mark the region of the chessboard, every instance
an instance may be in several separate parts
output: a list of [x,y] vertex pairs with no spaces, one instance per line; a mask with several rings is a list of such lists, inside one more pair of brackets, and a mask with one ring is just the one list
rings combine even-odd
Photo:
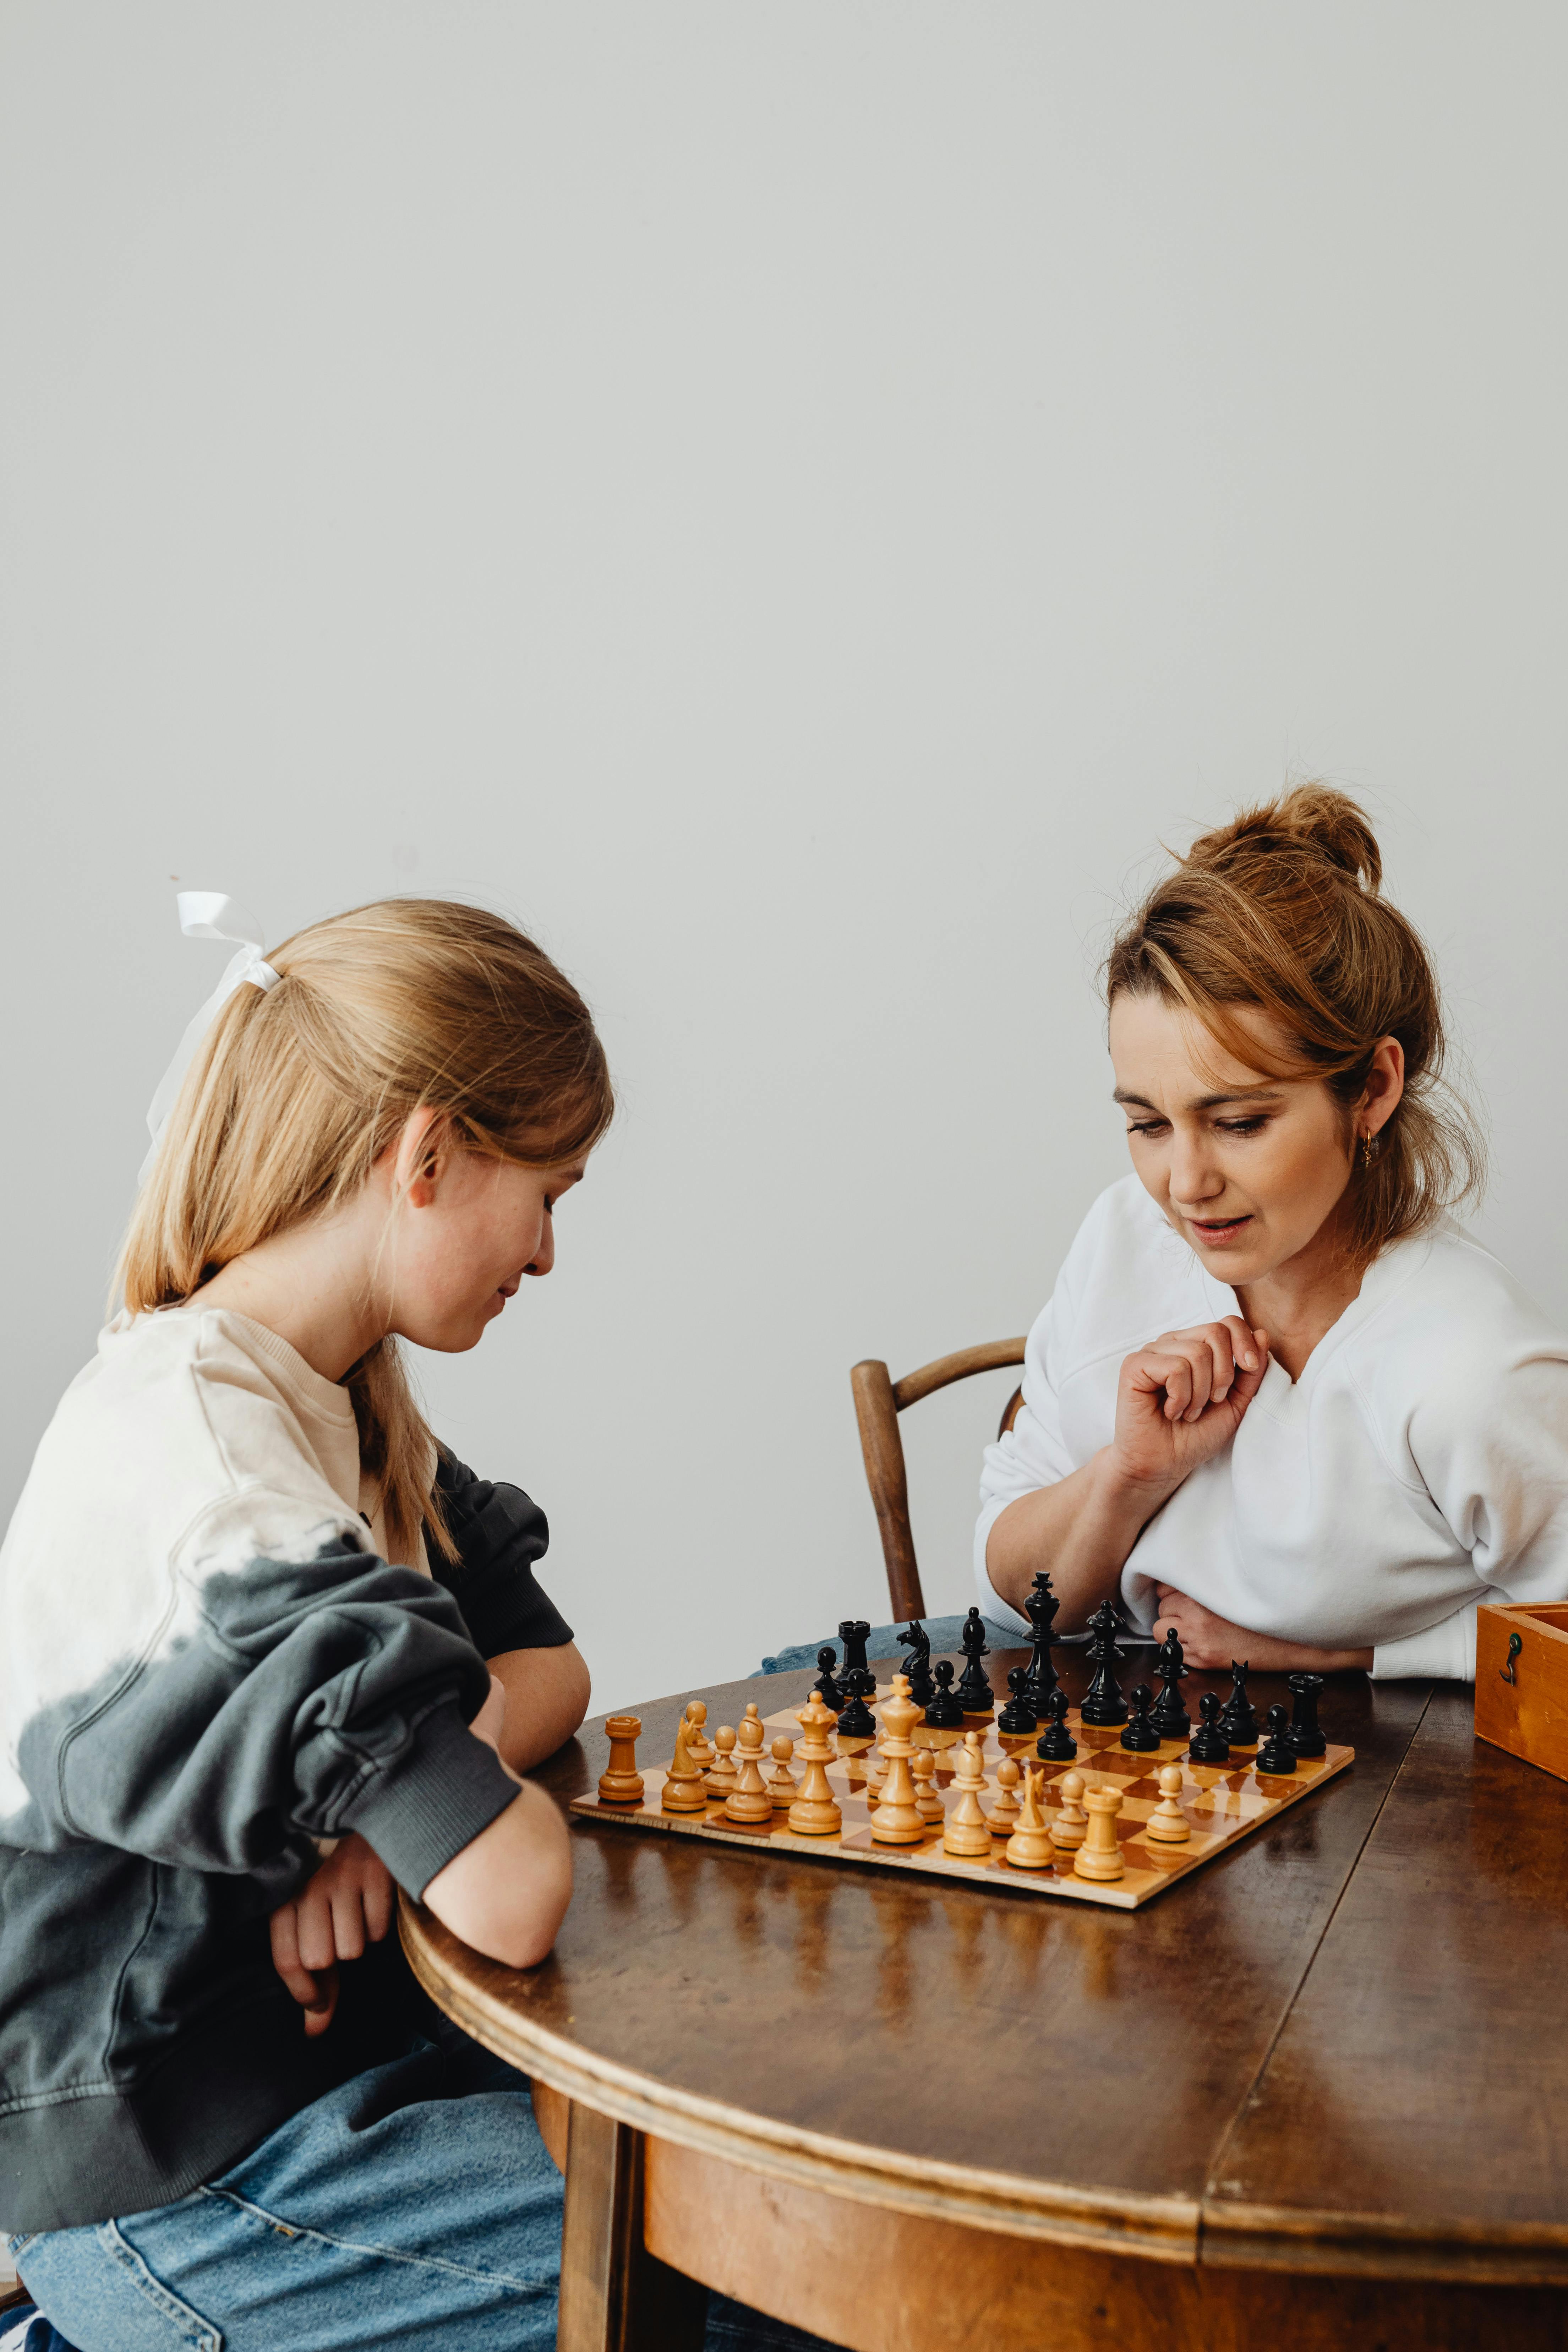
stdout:
[[[994,1832],[990,1855],[971,1859],[943,1852],[943,1826],[934,1822],[918,1844],[879,1844],[872,1832],[877,1781],[885,1770],[876,1739],[837,1737],[826,1773],[843,1819],[836,1834],[803,1835],[790,1830],[780,1783],[771,1821],[752,1824],[726,1819],[722,1797],[710,1797],[701,1811],[673,1812],[661,1809],[668,1771],[642,1766],[640,1796],[612,1800],[601,1794],[577,1798],[570,1808],[575,1814],[638,1831],[704,1839],[733,1847],[965,1880],[1021,1894],[1133,1910],[1321,1788],[1354,1762],[1354,1750],[1330,1743],[1321,1758],[1300,1758],[1289,1776],[1258,1773],[1256,1748],[1233,1748],[1226,1766],[1191,1762],[1187,1738],[1164,1739],[1156,1751],[1128,1752],[1118,1730],[1085,1724],[1075,1707],[1064,1718],[1079,1751],[1072,1761],[1042,1762],[1034,1735],[1010,1737],[998,1730],[994,1717],[968,1717],[962,1730],[914,1726],[910,1743],[936,1750],[930,1784],[942,1798],[945,1818],[959,1799],[954,1767],[967,1732],[978,1733],[985,1781],[978,1796]],[[1115,1788],[1122,1801],[1114,1822],[1123,1875],[1108,1883],[1078,1874],[1074,1851],[1063,1850],[1046,1867],[1015,1867],[1005,1852],[1016,1811],[997,1817],[998,1769],[1007,1758],[1041,1775],[1040,1800],[1047,1827],[1063,1817],[1062,1781],[1076,1771],[1088,1790]],[[1163,1800],[1158,1774],[1173,1764],[1182,1771],[1178,1804],[1189,1828],[1184,1843],[1155,1843],[1146,1827]],[[798,1710],[762,1717],[765,1750],[775,1738],[798,1740],[803,1727]],[[633,1766],[633,1738],[621,1731],[622,1769]],[[879,1710],[894,1686],[879,1685],[872,1708]],[[634,1718],[610,1718],[611,1738]]]

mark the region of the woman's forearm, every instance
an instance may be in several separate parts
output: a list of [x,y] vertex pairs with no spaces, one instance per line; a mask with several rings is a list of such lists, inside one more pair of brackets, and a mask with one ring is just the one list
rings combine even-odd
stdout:
[[1129,1480],[1116,1473],[1109,1447],[1067,1477],[1017,1499],[996,1519],[988,1535],[985,1558],[987,1573],[997,1595],[1021,1612],[1035,1572],[1047,1569],[1062,1603],[1061,1630],[1075,1630],[1112,1591],[1140,1533],[1181,1482],[1180,1478],[1152,1483]]

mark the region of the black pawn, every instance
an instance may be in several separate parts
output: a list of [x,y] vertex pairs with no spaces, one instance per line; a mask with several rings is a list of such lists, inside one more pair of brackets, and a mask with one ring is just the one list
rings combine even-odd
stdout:
[[865,1702],[876,1690],[875,1675],[867,1667],[851,1667],[840,1675],[841,1685],[849,1695],[837,1718],[837,1730],[841,1737],[855,1738],[872,1738],[876,1733],[876,1720]]
[[1151,1721],[1152,1694],[1149,1685],[1138,1684],[1131,1693],[1132,1717],[1120,1736],[1122,1749],[1136,1753],[1144,1753],[1158,1750],[1162,1738]]
[[1258,1736],[1258,1717],[1247,1694],[1247,1680],[1250,1663],[1232,1660],[1231,1670],[1233,1690],[1222,1711],[1220,1719],[1221,1727],[1232,1746],[1249,1746],[1256,1743]]
[[817,1651],[818,1675],[813,1686],[824,1703],[837,1714],[845,1703],[847,1695],[837,1679],[835,1671],[837,1662],[837,1651],[829,1643]]
[[1287,1727],[1287,1709],[1278,1703],[1268,1709],[1267,1719],[1268,1736],[1259,1749],[1255,1762],[1258,1773],[1280,1776],[1295,1773],[1298,1760],[1297,1752],[1290,1741]]
[[1312,1674],[1302,1673],[1288,1675],[1288,1686],[1293,1694],[1294,1710],[1289,1738],[1298,1758],[1317,1759],[1325,1755],[1327,1743],[1318,1720],[1318,1696],[1323,1686],[1323,1676]]
[[837,1630],[840,1642],[843,1645],[844,1686],[848,1687],[847,1676],[849,1672],[857,1669],[865,1670],[868,1665],[866,1648],[870,1631],[868,1621],[840,1621]]
[[1097,1669],[1079,1711],[1081,1722],[1101,1727],[1120,1726],[1127,1721],[1128,1708],[1111,1669],[1125,1660],[1126,1654],[1117,1647],[1114,1638],[1119,1622],[1109,1600],[1097,1610],[1089,1622],[1094,1637],[1085,1655]]
[[1206,1691],[1199,1699],[1200,1727],[1194,1733],[1189,1745],[1189,1758],[1192,1762],[1214,1766],[1226,1764],[1230,1759],[1229,1745],[1219,1723],[1221,1703],[1218,1695]]
[[981,1664],[982,1658],[989,1654],[984,1638],[984,1627],[978,1607],[971,1607],[961,1633],[961,1644],[966,1662],[956,1693],[963,1712],[969,1715],[990,1714],[994,1705],[994,1691]]
[[1032,1630],[1032,1651],[1027,1671],[1027,1690],[1037,1717],[1044,1712],[1045,1699],[1058,1681],[1050,1654],[1051,1647],[1058,1638],[1051,1628],[1062,1603],[1052,1591],[1050,1574],[1041,1570],[1035,1575],[1032,1589],[1024,1604]]
[[997,1731],[1011,1736],[1028,1735],[1037,1731],[1038,1717],[1029,1690],[1027,1667],[1020,1666],[1011,1669],[1007,1677],[1009,1688],[1013,1695],[1003,1707],[997,1718]]
[[1185,1738],[1191,1727],[1191,1719],[1179,1691],[1179,1683],[1188,1675],[1183,1647],[1173,1628],[1170,1629],[1156,1658],[1155,1671],[1162,1686],[1152,1715],[1152,1722],[1163,1739]]
[[898,1635],[900,1644],[910,1647],[910,1655],[904,1669],[909,1683],[910,1700],[922,1708],[929,1704],[933,1689],[931,1669],[930,1641],[922,1623],[916,1620]]
[[1048,1695],[1045,1706],[1049,1725],[1037,1743],[1037,1754],[1041,1759],[1048,1761],[1070,1761],[1078,1754],[1078,1744],[1067,1728],[1065,1720],[1068,1704],[1066,1692],[1058,1685]]
[[950,1659],[939,1659],[933,1669],[935,1690],[926,1707],[924,1721],[929,1727],[956,1729],[963,1726],[963,1710],[952,1689],[955,1670]]

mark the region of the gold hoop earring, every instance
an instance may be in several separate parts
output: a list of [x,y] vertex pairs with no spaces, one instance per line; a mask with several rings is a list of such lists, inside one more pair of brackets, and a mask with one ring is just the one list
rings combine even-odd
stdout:
[[1369,1170],[1379,1148],[1379,1139],[1370,1130],[1363,1133],[1361,1138],[1362,1156],[1362,1162],[1363,1172]]

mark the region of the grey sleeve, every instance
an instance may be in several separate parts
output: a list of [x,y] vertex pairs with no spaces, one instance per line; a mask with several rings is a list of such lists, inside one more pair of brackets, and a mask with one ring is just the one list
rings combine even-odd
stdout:
[[515,1798],[517,1788],[493,1751],[466,1728],[488,1695],[489,1675],[449,1592],[413,1570],[393,1567],[335,1533],[304,1563],[257,1558],[242,1571],[214,1576],[202,1586],[196,1633],[106,1676],[105,1686],[47,1707],[25,1728],[18,1759],[50,1844],[84,1837],[180,1867],[243,1874],[268,1863],[299,1833],[332,1837],[358,1828],[413,1895]]

